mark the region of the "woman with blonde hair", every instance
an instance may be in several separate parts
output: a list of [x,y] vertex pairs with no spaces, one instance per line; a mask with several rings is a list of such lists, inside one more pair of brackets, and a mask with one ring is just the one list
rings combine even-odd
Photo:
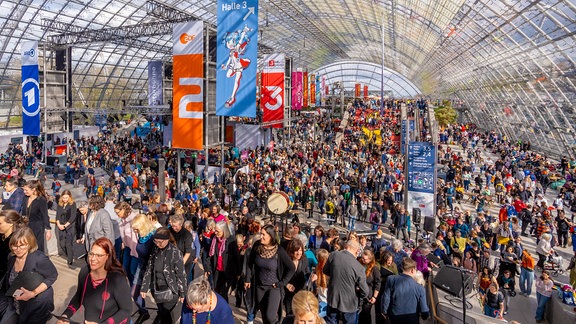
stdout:
[[138,255],[138,264],[134,275],[134,279],[131,284],[132,288],[132,296],[138,308],[139,316],[135,323],[136,324],[142,323],[151,317],[146,307],[145,302],[140,293],[143,279],[145,273],[149,258],[152,252],[154,244],[153,238],[156,228],[146,214],[139,214],[134,217],[130,223],[133,231],[137,234],[138,240],[135,249]]
[[293,316],[286,317],[282,323],[285,324],[301,323],[312,324],[324,324],[325,322],[318,312],[319,308],[319,303],[317,299],[311,291],[303,290],[296,293],[292,301]]
[[73,244],[76,237],[76,226],[75,226],[77,211],[75,203],[69,190],[64,190],[61,195],[58,204],[56,212],[56,223],[58,243],[58,250],[60,255],[66,256],[68,265],[72,265],[74,256]]

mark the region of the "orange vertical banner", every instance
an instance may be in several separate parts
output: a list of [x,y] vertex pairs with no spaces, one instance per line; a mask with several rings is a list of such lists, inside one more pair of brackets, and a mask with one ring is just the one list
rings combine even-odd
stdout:
[[314,107],[316,103],[316,76],[313,74],[311,74],[310,79],[310,106]]
[[354,97],[358,98],[359,96],[360,98],[360,93],[361,85],[358,83],[356,83],[355,86]]
[[203,49],[204,42],[202,21],[174,24],[173,31],[173,141],[172,146],[176,148],[202,150],[203,144],[204,90],[203,92],[204,80]]
[[368,99],[369,95],[369,90],[368,85],[364,85],[364,89],[363,87],[364,93],[364,99]]
[[303,75],[303,107],[308,107],[309,105],[309,93],[308,76],[308,72],[304,72]]

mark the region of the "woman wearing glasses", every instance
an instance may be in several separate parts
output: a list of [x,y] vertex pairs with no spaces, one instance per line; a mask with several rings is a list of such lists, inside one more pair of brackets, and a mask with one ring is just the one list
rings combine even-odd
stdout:
[[173,324],[182,310],[176,306],[184,301],[186,278],[182,254],[176,245],[176,242],[169,229],[165,227],[160,227],[156,231],[153,237],[156,248],[149,260],[143,280],[141,291],[142,298],[146,298],[147,292],[151,291],[158,308],[158,315],[161,324]]
[[[52,287],[57,278],[58,274],[56,268],[50,260],[43,252],[39,251],[35,236],[30,228],[25,227],[15,231],[10,240],[10,248],[12,253],[8,259],[8,270],[1,284],[3,288],[0,290],[1,296],[5,296],[7,291],[14,291],[11,297],[3,298],[0,304],[0,322],[5,323],[31,323],[36,324],[45,323],[52,317],[51,313],[54,309],[54,295]],[[21,280],[23,275],[31,273],[31,277],[41,279],[41,281],[36,287],[28,289],[24,287],[13,286],[18,284]],[[22,284],[30,284],[30,282],[22,282]]]
[[132,302],[127,278],[120,263],[116,258],[113,243],[108,239],[103,237],[96,240],[92,245],[88,253],[88,265],[82,268],[79,274],[78,279],[77,289],[62,317],[58,322],[58,324],[68,323],[64,318],[70,318],[80,307],[84,306],[85,324],[100,323],[104,322],[109,323],[129,323],[131,320],[130,316],[132,308]]

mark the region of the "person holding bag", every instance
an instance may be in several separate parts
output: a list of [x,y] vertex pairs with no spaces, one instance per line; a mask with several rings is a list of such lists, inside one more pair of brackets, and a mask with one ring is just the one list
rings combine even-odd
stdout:
[[[12,252],[7,261],[7,271],[1,283],[0,293],[2,297],[0,304],[0,323],[44,324],[52,317],[51,313],[54,309],[54,294],[52,286],[58,277],[57,269],[46,255],[38,249],[35,233],[29,228],[25,227],[16,230],[11,236],[9,245]],[[7,295],[12,297],[5,297]]]
[[181,310],[177,305],[183,302],[186,291],[186,276],[182,254],[176,245],[176,242],[169,229],[165,227],[160,227],[156,231],[153,237],[156,248],[149,260],[144,277],[141,290],[141,294],[142,298],[146,298],[147,292],[151,291],[158,308],[158,315],[161,324],[171,324],[176,321]]

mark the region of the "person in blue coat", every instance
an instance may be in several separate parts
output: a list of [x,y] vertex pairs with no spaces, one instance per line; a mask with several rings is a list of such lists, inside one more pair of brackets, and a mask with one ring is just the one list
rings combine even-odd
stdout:
[[234,324],[235,320],[230,306],[222,296],[213,291],[207,279],[200,277],[189,284],[182,311],[180,324],[206,324],[210,323],[227,324]]

